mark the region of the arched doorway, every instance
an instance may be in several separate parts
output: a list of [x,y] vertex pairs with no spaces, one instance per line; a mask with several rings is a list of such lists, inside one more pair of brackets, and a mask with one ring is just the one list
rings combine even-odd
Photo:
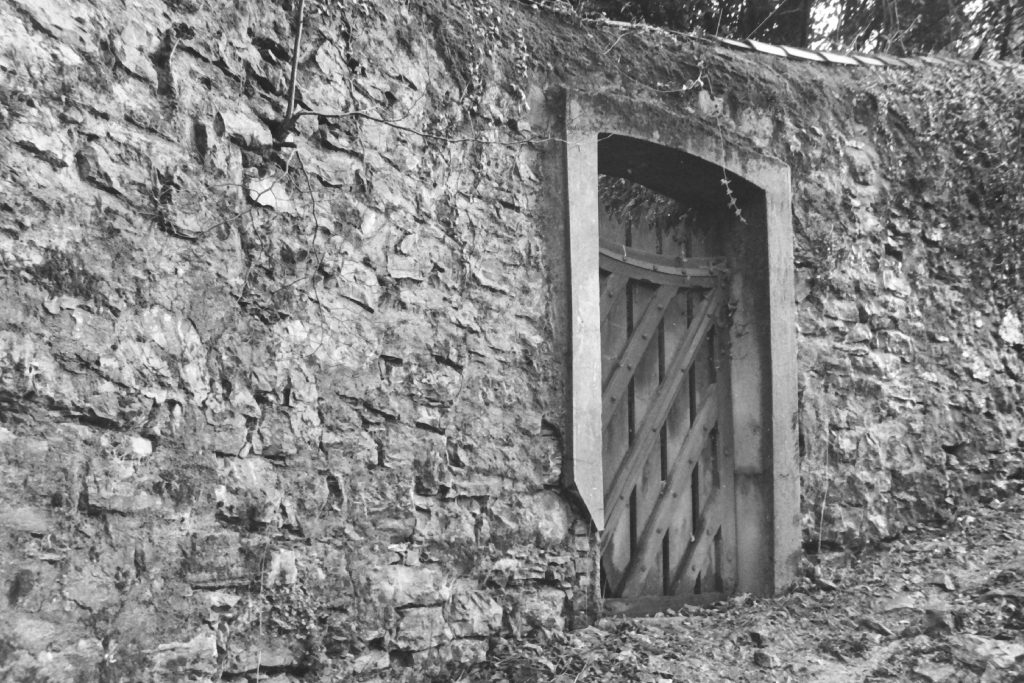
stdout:
[[569,262],[572,435],[567,473],[601,533],[600,593],[609,612],[645,613],[720,598],[734,592],[771,593],[790,581],[799,550],[799,486],[795,466],[795,341],[788,169],[782,164],[745,149],[726,149],[720,138],[658,112],[645,113],[633,103],[628,118],[621,103],[576,98],[568,103],[566,152],[567,228]]

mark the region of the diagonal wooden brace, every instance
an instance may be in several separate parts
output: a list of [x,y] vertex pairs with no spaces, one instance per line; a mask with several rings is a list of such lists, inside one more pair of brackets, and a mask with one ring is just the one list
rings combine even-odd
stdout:
[[700,560],[705,558],[714,537],[721,527],[721,492],[720,488],[713,488],[701,512],[700,519],[694,526],[693,538],[682,557],[671,581],[671,594],[679,594],[681,585],[684,581],[686,586],[692,586],[700,570]]
[[601,321],[601,325],[604,326],[615,305],[621,294],[627,290],[627,286],[629,282],[629,278],[622,274],[618,273],[609,273],[603,289],[602,289],[600,301]]
[[711,385],[696,418],[671,466],[669,474],[663,485],[645,526],[636,544],[637,550],[624,571],[622,581],[615,595],[628,595],[643,584],[662,546],[653,539],[664,534],[671,514],[680,512],[678,506],[688,482],[689,475],[709,440],[709,436],[717,423],[718,411],[717,391],[715,385]]
[[655,333],[664,316],[669,303],[679,290],[675,287],[663,284],[656,292],[644,311],[619,359],[615,369],[603,391],[602,418],[602,428],[607,427],[614,414],[619,402],[624,396],[642,358],[651,343],[656,337]]
[[704,298],[697,310],[682,342],[678,347],[652,400],[649,409],[636,432],[637,436],[625,454],[606,494],[606,518],[605,533],[610,535],[615,528],[626,507],[629,494],[636,484],[645,462],[654,445],[660,441],[660,433],[674,401],[693,362],[701,342],[706,336],[725,297],[723,289],[717,288]]

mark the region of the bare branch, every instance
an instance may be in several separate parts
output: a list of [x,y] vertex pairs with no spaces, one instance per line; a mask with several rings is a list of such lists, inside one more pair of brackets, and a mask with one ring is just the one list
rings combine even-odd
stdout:
[[292,122],[292,116],[294,112],[298,61],[301,44],[304,19],[304,8],[305,0],[298,0],[298,4],[296,14],[296,22],[294,30],[293,51],[290,68],[289,85],[289,96],[287,108],[284,120],[289,124]]

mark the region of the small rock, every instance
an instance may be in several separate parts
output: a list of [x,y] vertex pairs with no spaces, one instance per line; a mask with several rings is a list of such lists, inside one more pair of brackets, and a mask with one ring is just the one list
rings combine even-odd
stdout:
[[214,130],[218,135],[225,136],[231,141],[244,147],[257,147],[268,146],[273,143],[273,137],[268,127],[254,117],[239,112],[223,111],[216,114],[214,118]]
[[823,305],[823,312],[825,316],[838,320],[855,323],[860,320],[859,309],[857,303],[853,301],[826,300]]
[[833,592],[838,590],[838,586],[833,582],[823,578],[815,577],[813,580],[815,585],[822,590],[829,592]]
[[22,532],[39,535],[45,535],[51,531],[49,516],[44,510],[28,507],[9,509],[0,509],[0,527],[15,532]]
[[923,239],[928,243],[937,245],[944,241],[944,231],[942,227],[936,227],[932,226],[925,229],[922,234]]
[[278,584],[289,585],[295,584],[297,580],[297,574],[296,555],[294,550],[275,550],[271,557],[269,569],[267,573],[266,582],[267,586],[273,586]]
[[770,653],[763,649],[757,649],[754,653],[753,660],[756,665],[762,668],[769,669],[774,669],[779,667],[781,663],[778,657]]
[[488,642],[486,639],[474,638],[466,638],[452,641],[451,646],[452,656],[452,660],[464,664],[470,664],[487,661],[488,656]]
[[380,671],[389,668],[391,664],[388,652],[383,650],[370,650],[356,658],[353,664],[353,673],[360,674],[366,673],[372,671]]
[[18,571],[8,585],[7,594],[8,606],[15,606],[26,596],[32,591],[36,583],[36,576],[34,572],[28,569],[23,569]]
[[857,323],[851,327],[846,337],[845,341],[850,344],[867,342],[873,338],[873,334],[870,328],[866,325],[862,323]]
[[[1024,644],[997,640],[975,635],[960,635],[950,638],[951,654],[955,659],[977,670],[998,669],[1009,669],[1017,665],[1018,661],[1024,657]],[[994,678],[987,680],[998,680]]]
[[1011,311],[1007,311],[1003,317],[998,330],[999,337],[1006,343],[1015,346],[1024,345],[1024,332],[1022,329],[1021,321],[1015,313]]
[[338,287],[341,295],[371,310],[376,310],[381,293],[381,286],[374,271],[370,268],[353,260],[345,260],[339,267],[336,273]]
[[76,51],[89,55],[95,55],[98,43],[88,30],[98,18],[93,17],[99,12],[91,6],[66,0],[15,0],[14,5],[23,13],[30,17],[32,22],[47,34],[54,37],[58,43],[71,48],[68,52]]
[[919,664],[913,669],[913,673],[932,683],[941,683],[949,679],[957,673],[956,669],[949,665],[926,661]]
[[951,633],[954,629],[954,621],[953,616],[949,610],[943,606],[927,607],[922,618],[922,627],[924,632],[929,635],[935,635]]
[[536,593],[527,593],[520,596],[518,614],[522,619],[524,625],[530,628],[561,630],[565,628],[565,593],[562,589],[546,587],[537,588]]
[[503,610],[501,606],[485,593],[478,591],[455,594],[452,599],[450,618],[451,626],[454,636],[473,637],[489,636],[499,630],[502,624]]
[[437,566],[409,566],[396,564],[384,567],[373,573],[373,579],[380,597],[392,603],[397,607],[416,606],[435,606],[446,602],[451,596],[451,589],[444,573]]
[[451,631],[445,622],[442,611],[442,607],[417,607],[407,609],[402,612],[394,642],[401,649],[412,651],[420,651],[445,642],[451,639]]
[[952,592],[956,590],[956,586],[952,578],[948,573],[937,573],[929,579],[928,583],[941,587],[948,591]]
[[909,296],[912,290],[910,285],[907,279],[901,275],[895,272],[886,270],[882,272],[882,286],[887,290],[899,296]]
[[56,169],[67,167],[71,157],[69,145],[64,135],[58,131],[49,132],[24,124],[12,126],[11,135],[16,144],[45,161]]
[[847,146],[846,156],[849,163],[850,175],[857,184],[864,185],[870,185],[873,183],[875,174],[875,160],[870,152],[866,150],[859,144],[851,141]]
[[129,71],[153,84],[157,84],[157,74],[149,55],[157,48],[157,37],[147,26],[133,19],[124,28],[119,34],[113,37],[111,47],[115,57],[122,66]]
[[234,651],[229,650],[223,665],[223,672],[226,676],[235,677],[260,670],[291,667],[295,666],[297,659],[289,643],[282,640],[273,640],[266,638]]
[[104,149],[98,145],[92,144],[83,149],[77,154],[76,158],[79,175],[84,180],[102,189],[118,195],[123,194],[119,183],[113,174],[114,163]]
[[862,617],[856,621],[862,627],[884,636],[890,637],[896,635],[893,631],[878,621],[870,617]]
[[281,179],[271,176],[251,177],[246,180],[246,188],[249,199],[255,204],[287,213],[291,212],[293,208],[293,203]]
[[130,443],[131,450],[135,457],[140,458],[145,458],[149,456],[153,453],[153,444],[151,440],[147,438],[138,436],[131,438]]
[[199,674],[212,675],[216,673],[218,656],[217,641],[213,632],[199,634],[189,641],[164,644],[157,647],[151,654],[153,671],[168,677],[178,678],[186,674],[194,675]]

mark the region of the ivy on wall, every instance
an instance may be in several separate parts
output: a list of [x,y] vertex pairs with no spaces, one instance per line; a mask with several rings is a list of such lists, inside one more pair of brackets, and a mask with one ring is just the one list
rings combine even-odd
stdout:
[[965,63],[942,68],[872,71],[869,82],[874,81],[859,100],[877,110],[876,129],[894,187],[909,188],[913,196],[892,196],[893,203],[909,219],[922,221],[922,228],[966,266],[968,279],[979,288],[990,290],[1000,305],[1016,305],[1024,280],[1024,103],[1024,82],[1014,68]]

